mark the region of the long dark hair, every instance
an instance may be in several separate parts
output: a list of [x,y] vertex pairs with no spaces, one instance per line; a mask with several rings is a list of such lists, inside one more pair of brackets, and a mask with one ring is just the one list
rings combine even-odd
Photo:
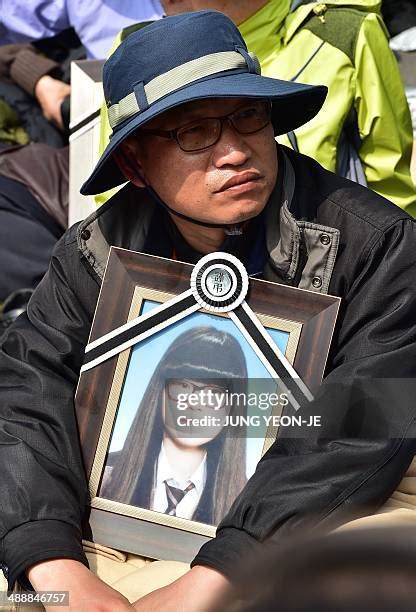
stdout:
[[[239,343],[233,335],[209,326],[198,326],[182,333],[168,347],[157,366],[145,392],[123,446],[112,470],[110,479],[102,488],[100,495],[120,502],[146,508],[150,507],[155,469],[165,430],[162,412],[163,393],[168,379],[188,379],[217,381],[226,381],[228,393],[245,393],[247,388],[247,369],[244,354]],[[207,452],[207,480],[199,503],[192,519],[215,525],[222,519],[246,482],[246,441],[243,428],[239,427],[237,436],[226,427],[215,437],[205,445]],[[246,407],[239,405],[239,414],[244,413]],[[230,404],[230,416],[236,408]]]

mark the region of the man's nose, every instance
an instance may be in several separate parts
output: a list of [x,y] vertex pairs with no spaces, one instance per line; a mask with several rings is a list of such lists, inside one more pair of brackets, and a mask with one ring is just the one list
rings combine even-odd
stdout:
[[240,166],[247,162],[251,155],[251,150],[243,136],[233,126],[229,118],[224,118],[222,122],[222,130],[220,138],[214,147],[213,156],[213,162],[218,167],[222,167],[226,165]]

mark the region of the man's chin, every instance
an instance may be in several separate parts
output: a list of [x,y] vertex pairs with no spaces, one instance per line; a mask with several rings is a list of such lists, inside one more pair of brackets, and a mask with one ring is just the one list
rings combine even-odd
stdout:
[[263,210],[264,206],[257,206],[240,212],[237,214],[230,216],[223,221],[224,225],[230,225],[230,226],[243,224],[252,219],[258,216]]
[[236,225],[241,224],[259,215],[265,207],[266,202],[250,201],[241,202],[230,205],[228,215],[225,207],[228,205],[223,205],[223,208],[218,209],[219,214],[217,218],[210,222],[215,223],[222,223],[225,225]]

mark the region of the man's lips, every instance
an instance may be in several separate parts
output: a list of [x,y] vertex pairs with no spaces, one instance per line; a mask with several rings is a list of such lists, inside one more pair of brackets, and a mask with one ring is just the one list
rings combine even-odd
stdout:
[[236,187],[259,180],[261,178],[262,178],[260,174],[256,172],[243,172],[245,173],[238,174],[233,176],[224,183],[215,193],[219,193],[231,188]]

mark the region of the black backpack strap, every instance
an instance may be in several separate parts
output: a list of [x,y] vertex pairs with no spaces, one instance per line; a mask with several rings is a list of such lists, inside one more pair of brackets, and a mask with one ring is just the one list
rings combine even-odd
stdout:
[[286,134],[291,145],[294,151],[299,152],[299,148],[298,144],[297,137],[294,131],[291,131]]
[[340,176],[347,178],[363,186],[367,186],[367,181],[361,160],[358,153],[362,142],[359,132],[357,114],[355,108],[352,107],[347,119],[344,124],[340,136],[337,148],[337,162],[336,173]]

